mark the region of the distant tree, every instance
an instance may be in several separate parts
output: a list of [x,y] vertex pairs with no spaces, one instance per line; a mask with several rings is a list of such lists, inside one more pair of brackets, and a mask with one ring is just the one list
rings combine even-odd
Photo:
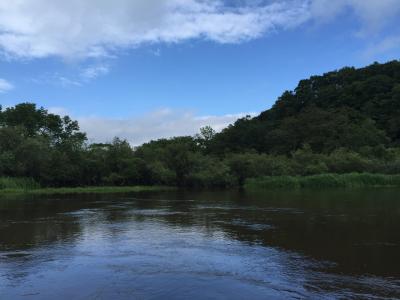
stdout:
[[214,129],[210,126],[206,126],[201,128],[200,129],[200,133],[195,135],[195,140],[198,144],[203,150],[207,150],[211,141],[214,139],[216,133]]

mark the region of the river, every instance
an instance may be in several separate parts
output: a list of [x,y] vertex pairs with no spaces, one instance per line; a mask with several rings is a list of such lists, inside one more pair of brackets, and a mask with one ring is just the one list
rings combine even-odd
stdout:
[[0,299],[396,299],[400,298],[400,189],[372,189],[368,190],[355,190],[247,192],[241,191],[173,191],[114,195],[10,196],[0,198]]

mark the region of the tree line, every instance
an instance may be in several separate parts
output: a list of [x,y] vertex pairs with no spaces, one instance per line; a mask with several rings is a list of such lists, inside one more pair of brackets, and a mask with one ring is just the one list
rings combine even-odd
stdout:
[[0,109],[0,177],[19,177],[32,178],[43,186],[168,185],[199,187],[223,187],[243,185],[247,179],[268,176],[363,172],[387,174],[400,174],[400,61],[394,61],[384,64],[374,64],[362,69],[347,68],[302,80],[294,91],[285,91],[271,109],[265,111],[255,118],[241,118],[218,134],[209,126],[201,129],[198,135],[155,140],[134,148],[125,140],[117,138],[108,143],[88,143],[86,134],[80,131],[78,123],[67,116],[59,116],[31,103],[23,103],[4,109]]

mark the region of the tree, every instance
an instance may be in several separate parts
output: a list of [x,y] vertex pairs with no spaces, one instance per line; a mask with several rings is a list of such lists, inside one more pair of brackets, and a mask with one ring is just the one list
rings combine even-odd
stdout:
[[210,144],[214,138],[216,133],[214,129],[210,126],[207,126],[200,128],[200,134],[196,134],[195,137],[195,141],[198,143],[199,147],[203,149],[203,150],[207,150]]

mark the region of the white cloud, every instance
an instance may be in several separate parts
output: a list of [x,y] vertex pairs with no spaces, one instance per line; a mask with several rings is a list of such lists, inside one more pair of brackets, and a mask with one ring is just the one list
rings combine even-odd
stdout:
[[90,66],[84,69],[81,73],[81,77],[85,80],[89,80],[94,79],[100,76],[108,74],[109,70],[109,66],[104,64],[98,64],[100,65],[96,65]]
[[109,65],[104,63],[89,64],[88,66],[79,68],[78,70],[71,74],[63,75],[58,72],[50,73],[45,73],[38,77],[29,79],[31,82],[40,85],[45,84],[49,84],[66,88],[73,87],[81,87],[85,84],[101,76],[103,76],[109,73],[110,69]]
[[14,89],[14,85],[8,81],[4,79],[1,79],[0,77],[0,93],[4,93]]
[[361,32],[363,35],[378,31],[390,22],[394,18],[399,16],[400,12],[400,0],[311,0],[311,7],[310,7],[313,18],[324,21],[330,21],[336,17],[342,12],[349,9],[353,11],[357,17],[361,20],[362,24]]
[[73,79],[68,78],[64,76],[60,76],[56,75],[54,76],[55,82],[53,82],[59,84],[63,87],[76,86],[80,86],[82,85],[81,82]]
[[202,38],[222,43],[234,43],[259,37],[266,32],[282,28],[287,28],[304,22],[308,17],[306,0],[275,1],[269,4],[249,5],[250,1],[242,1],[243,6],[229,6],[222,0],[67,0],[15,0],[13,1],[0,1],[0,47],[5,55],[21,58],[38,58],[52,56],[71,58],[103,57],[109,55],[116,49],[123,47],[135,47],[145,43],[153,43],[162,42],[173,43],[195,38]]
[[[196,116],[193,112],[185,111],[176,111],[168,109],[162,109],[143,116],[123,119],[113,119],[97,117],[82,117],[78,118],[81,129],[87,133],[88,137],[91,142],[105,142],[110,141],[116,136],[127,140],[133,145],[139,145],[153,139],[166,138],[176,136],[193,135],[199,132],[199,129],[204,126],[210,125],[218,132],[230,124],[235,122],[239,118],[248,114],[239,114],[216,116]],[[255,113],[250,113],[250,115],[255,115]]]
[[[196,38],[200,38],[221,43],[235,43],[257,38],[267,33],[298,26],[310,20],[329,21],[346,9],[351,9],[362,23],[362,32],[379,29],[391,19],[400,15],[400,0],[271,0],[267,1],[253,0],[232,1],[222,0],[70,0],[17,0],[9,1],[1,0],[0,5],[0,50],[4,55],[15,58],[37,58],[54,56],[72,59],[112,56],[117,49],[137,47],[145,43],[174,43]],[[105,68],[87,72],[87,76],[95,76],[100,72],[106,73]],[[239,7],[231,3],[240,3]]]
[[385,53],[393,50],[397,50],[400,49],[400,35],[396,35],[392,36],[389,36],[378,42],[370,45],[364,52],[365,57],[369,59],[378,55],[379,54]]
[[50,113],[59,115],[63,116],[68,114],[68,110],[66,108],[62,107],[50,107],[47,109]]

